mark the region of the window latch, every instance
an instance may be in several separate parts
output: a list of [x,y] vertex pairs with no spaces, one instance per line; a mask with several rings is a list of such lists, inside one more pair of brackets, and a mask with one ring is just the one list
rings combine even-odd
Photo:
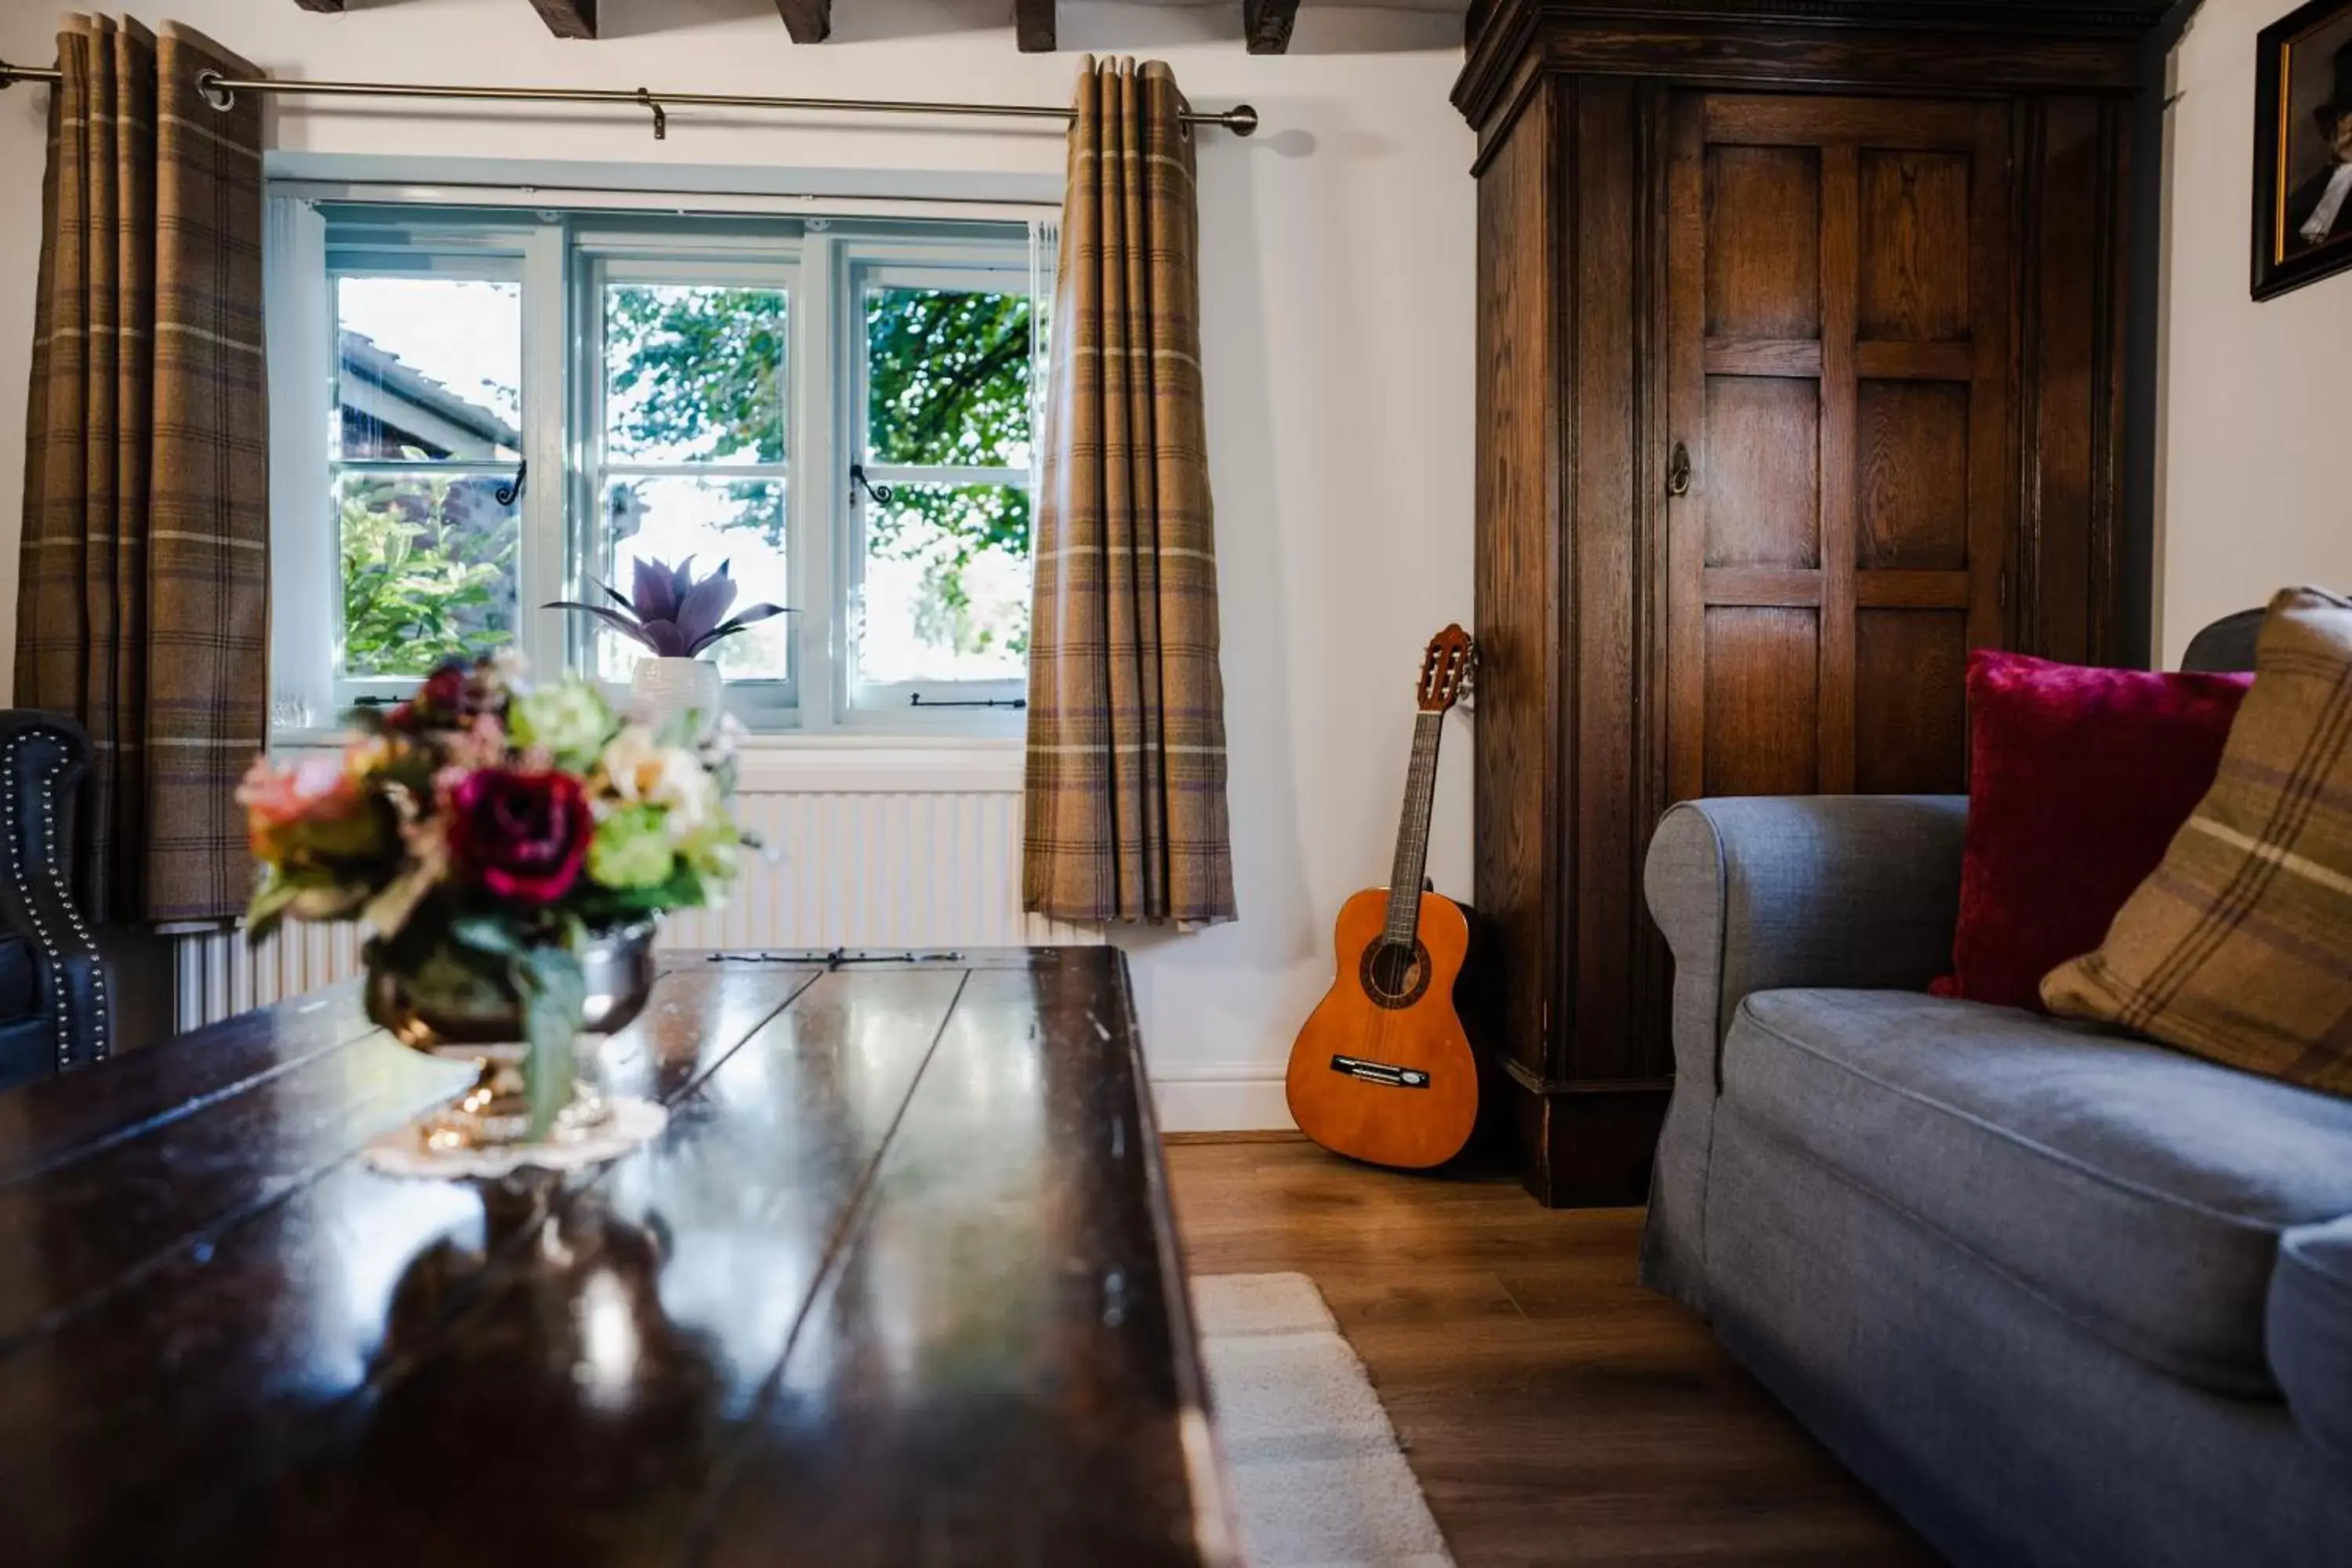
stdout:
[[908,703],[909,707],[937,709],[992,709],[1024,710],[1029,705],[1025,698],[1007,699],[928,700],[919,692],[910,693]]
[[887,505],[893,500],[894,489],[887,484],[877,485],[869,479],[862,464],[853,463],[849,470],[853,489],[862,489],[869,499],[877,505]]
[[508,508],[515,505],[523,493],[527,483],[528,463],[527,459],[519,463],[516,472],[511,479],[498,486],[493,492],[494,499],[499,505]]

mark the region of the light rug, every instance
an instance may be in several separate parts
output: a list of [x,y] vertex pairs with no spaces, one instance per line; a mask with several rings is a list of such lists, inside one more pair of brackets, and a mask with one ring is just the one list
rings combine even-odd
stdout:
[[1317,1287],[1302,1273],[1203,1276],[1192,1280],[1198,1325],[1243,1550],[1247,1568],[1453,1568],[1453,1562],[1361,1363],[1340,1333]]

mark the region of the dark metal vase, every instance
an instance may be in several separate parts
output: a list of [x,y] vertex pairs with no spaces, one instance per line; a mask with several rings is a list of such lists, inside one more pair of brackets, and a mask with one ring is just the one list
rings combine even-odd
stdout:
[[[530,1142],[531,1121],[525,1067],[530,1054],[522,1003],[510,988],[479,976],[463,984],[421,988],[404,973],[371,965],[363,993],[366,1016],[407,1047],[439,1058],[474,1065],[478,1076],[465,1094],[436,1115],[425,1133],[429,1146],[444,1150],[508,1146]],[[643,1009],[655,980],[654,922],[647,921],[593,936],[580,955],[586,993],[580,1028],[582,1035],[606,1036],[625,1027]],[[546,1140],[560,1142],[596,1129],[609,1114],[589,1075],[574,1073],[572,1099],[556,1116]]]

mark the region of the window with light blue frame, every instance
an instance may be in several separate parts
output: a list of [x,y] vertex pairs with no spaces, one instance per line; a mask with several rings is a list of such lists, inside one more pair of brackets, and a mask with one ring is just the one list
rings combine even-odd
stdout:
[[1025,685],[1034,445],[1046,326],[1041,303],[1050,238],[1019,221],[690,216],[318,202],[279,195],[270,204],[276,719],[281,726],[326,723],[341,706],[395,700],[440,661],[506,647],[625,685],[638,650],[596,623],[540,606],[626,586],[637,561],[725,565],[746,601],[772,600],[796,611],[720,645],[730,709],[760,730],[1008,731]]

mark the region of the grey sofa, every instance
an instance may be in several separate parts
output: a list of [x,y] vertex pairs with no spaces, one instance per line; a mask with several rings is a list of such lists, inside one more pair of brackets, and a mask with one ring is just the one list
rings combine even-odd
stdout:
[[1674,950],[1676,1086],[1658,1152],[1643,1258],[1644,1280],[1706,1314],[1724,1343],[1834,1452],[1953,1561],[1972,1565],[2352,1565],[2352,1102],[2222,1068],[2157,1046],[2021,1011],[1932,998],[1923,989],[1949,965],[1966,803],[1957,796],[1709,799],[1676,806],[1663,819],[1646,865],[1649,904]]

